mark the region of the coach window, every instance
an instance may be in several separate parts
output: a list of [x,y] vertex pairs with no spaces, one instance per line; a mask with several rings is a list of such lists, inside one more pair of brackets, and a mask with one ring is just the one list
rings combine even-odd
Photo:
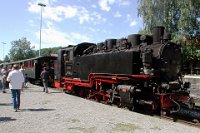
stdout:
[[37,60],[34,60],[34,65],[35,67],[38,62]]
[[24,66],[27,67],[28,67],[27,60],[25,63],[24,61]]
[[30,64],[32,68],[33,66],[33,61],[31,59]]

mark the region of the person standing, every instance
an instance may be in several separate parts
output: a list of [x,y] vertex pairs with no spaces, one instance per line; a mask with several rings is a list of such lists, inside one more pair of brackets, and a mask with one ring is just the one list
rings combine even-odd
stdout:
[[1,77],[2,91],[4,93],[6,93],[5,88],[6,90],[6,78],[7,74],[6,67],[3,67],[1,70]]
[[7,79],[7,80],[9,83],[9,87],[11,91],[13,102],[13,107],[16,113],[19,110],[20,106],[20,99],[21,89],[23,89],[24,77],[22,73],[21,71],[20,73],[19,69],[18,71],[19,67],[18,65],[13,65],[13,70],[10,72],[9,73]]
[[44,92],[48,93],[48,84],[50,77],[49,72],[48,72],[46,67],[44,67],[43,70],[40,75],[43,83],[43,88],[44,86],[43,91]]
[[24,74],[24,81],[25,79],[24,86],[26,88],[28,88],[28,83],[29,79],[27,74]]

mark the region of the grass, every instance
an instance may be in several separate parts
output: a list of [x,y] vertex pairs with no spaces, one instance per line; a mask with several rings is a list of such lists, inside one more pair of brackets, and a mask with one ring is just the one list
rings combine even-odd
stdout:
[[96,128],[94,127],[87,128],[81,127],[74,127],[70,128],[67,129],[71,130],[76,130],[80,131],[84,133],[92,133],[96,131]]
[[113,130],[118,131],[124,131],[128,132],[133,131],[137,129],[139,129],[139,127],[133,124],[129,123],[116,123],[118,124],[113,124],[116,126],[112,128]]

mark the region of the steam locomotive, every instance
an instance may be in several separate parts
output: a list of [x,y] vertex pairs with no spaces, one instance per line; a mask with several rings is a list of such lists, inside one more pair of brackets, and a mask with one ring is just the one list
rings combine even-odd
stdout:
[[94,99],[98,101],[103,101],[110,104],[115,104],[126,107],[132,110],[140,108],[153,112],[164,112],[171,113],[178,112],[182,106],[190,109],[194,108],[194,100],[190,97],[188,89],[191,84],[187,82],[183,83],[181,72],[181,49],[180,45],[172,42],[170,34],[164,31],[164,26],[154,27],[152,35],[131,34],[127,38],[117,39],[108,39],[101,43],[96,44],[84,42],[74,46],[69,46],[58,51],[58,57],[54,64],[54,83],[56,87],[63,87],[65,92],[89,99]]
[[66,93],[75,94],[75,95],[89,99],[94,99],[98,101],[102,101],[107,103],[129,108],[131,110],[141,109],[152,112],[169,113],[175,113],[180,111],[182,107],[189,109],[193,109],[195,104],[193,98],[191,98],[188,89],[191,83],[187,82],[183,83],[181,71],[181,49],[180,45],[172,42],[170,34],[164,31],[164,26],[154,27],[152,35],[130,34],[127,38],[117,39],[108,39],[103,42],[97,44],[85,42],[74,46],[68,46],[59,50],[57,57],[48,56],[46,57],[40,57],[4,64],[5,65],[10,66],[14,64],[24,65],[25,71],[34,83],[37,79],[41,80],[39,75],[45,63],[46,67],[51,70],[52,82],[54,82],[54,86],[59,88],[62,87]]

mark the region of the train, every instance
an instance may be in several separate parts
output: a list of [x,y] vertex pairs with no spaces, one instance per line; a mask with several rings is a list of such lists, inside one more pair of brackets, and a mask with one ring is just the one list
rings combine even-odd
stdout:
[[[182,61],[181,56],[181,45],[171,41],[171,37],[170,33],[165,32],[165,28],[162,26],[153,27],[152,35],[130,34],[126,38],[116,39],[107,39],[103,42],[97,43],[84,42],[77,45],[72,45],[59,49],[56,57],[46,57],[49,58],[43,62],[49,61],[48,67],[53,70],[51,73],[53,77],[54,87],[58,88],[62,88],[65,93],[76,95],[84,98],[91,99],[109,104],[113,104],[133,110],[141,109],[150,112],[158,112],[162,114],[167,113],[174,113],[179,112],[182,108],[193,109],[195,105],[194,99],[190,96],[190,92],[187,90],[191,87],[189,82],[183,82],[181,65]],[[34,63],[34,70],[41,72],[43,66],[41,64],[39,60],[41,57],[30,60]],[[25,64],[26,60],[19,63]],[[41,78],[36,76],[33,79]],[[36,64],[40,65],[37,69]]]

